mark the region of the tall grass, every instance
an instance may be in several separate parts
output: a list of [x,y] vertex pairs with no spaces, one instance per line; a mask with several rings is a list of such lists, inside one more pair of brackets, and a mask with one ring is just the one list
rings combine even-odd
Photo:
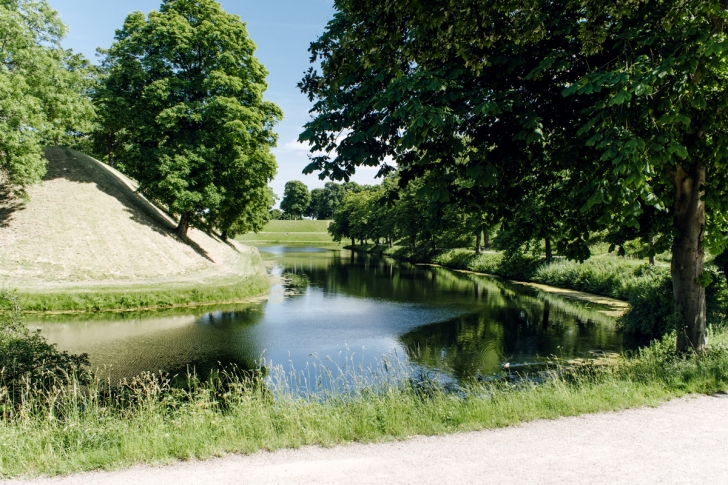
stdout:
[[728,334],[721,331],[712,334],[708,352],[684,356],[675,355],[673,339],[656,342],[632,356],[624,355],[606,364],[553,369],[543,382],[499,380],[466,384],[452,392],[442,382],[412,373],[408,365],[384,360],[376,367],[365,369],[324,365],[316,369],[286,370],[280,367],[252,373],[230,369],[201,382],[194,374],[185,377],[182,387],[174,387],[168,377],[150,373],[114,388],[99,378],[84,386],[72,378],[63,386],[37,387],[27,384],[16,401],[9,401],[7,391],[0,391],[3,417],[0,421],[0,474],[5,477],[23,475],[54,474],[99,468],[114,468],[140,462],[164,462],[176,459],[205,458],[231,452],[246,453],[312,444],[330,445],[353,441],[374,441],[506,426],[530,420],[656,404],[687,393],[711,393],[728,389]]

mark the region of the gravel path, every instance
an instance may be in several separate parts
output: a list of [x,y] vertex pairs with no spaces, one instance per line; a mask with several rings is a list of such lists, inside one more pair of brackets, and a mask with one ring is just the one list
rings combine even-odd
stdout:
[[679,399],[656,408],[648,408],[529,423],[518,427],[437,437],[418,437],[402,442],[363,445],[357,444],[326,449],[315,447],[246,456],[229,456],[202,462],[183,462],[163,467],[139,466],[118,472],[96,472],[59,478],[28,481],[10,481],[5,484],[92,484],[96,485],[137,484],[173,485],[202,484],[443,484],[610,484],[728,484],[728,395]]

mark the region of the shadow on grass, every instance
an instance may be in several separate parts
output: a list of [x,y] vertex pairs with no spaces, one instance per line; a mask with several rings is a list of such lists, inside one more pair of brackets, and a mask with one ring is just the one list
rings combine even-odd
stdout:
[[[55,147],[46,150],[45,156],[48,160],[47,171],[44,181],[48,181],[62,178],[77,183],[94,183],[100,191],[117,199],[134,222],[141,224],[166,237],[172,237],[188,245],[201,256],[211,262],[216,263],[201,246],[189,238],[178,238],[174,232],[176,226],[173,222],[159,214],[156,207],[139,193],[132,190],[112,173],[99,166],[97,162],[85,155],[67,148]],[[2,213],[0,208],[0,224],[2,224]]]

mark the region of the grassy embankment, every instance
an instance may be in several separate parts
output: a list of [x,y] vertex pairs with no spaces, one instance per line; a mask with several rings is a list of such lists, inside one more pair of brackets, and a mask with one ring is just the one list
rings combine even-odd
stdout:
[[186,307],[194,307],[235,303],[248,301],[266,294],[270,287],[269,277],[255,275],[249,277],[225,279],[221,278],[210,284],[194,284],[180,285],[159,283],[154,285],[136,285],[131,288],[100,288],[76,290],[69,289],[55,292],[16,292],[18,300],[27,313],[90,313],[103,312],[152,311]]
[[242,235],[237,237],[236,240],[248,244],[327,244],[335,244],[327,230],[331,221],[307,220],[292,221],[282,220],[275,220],[268,223],[261,232]]
[[50,312],[78,312],[169,308],[181,306],[235,302],[266,293],[269,285],[261,257],[255,249],[221,240],[214,235],[192,228],[184,241],[175,235],[176,220],[137,192],[137,184],[114,169],[79,152],[60,147],[46,149],[48,170],[43,182],[28,188],[28,200],[6,197],[0,201],[0,289],[15,290],[21,305],[27,311]]
[[[161,463],[176,459],[206,458],[232,452],[247,453],[313,444],[331,445],[355,441],[368,442],[508,426],[527,421],[657,404],[689,393],[713,393],[728,390],[728,333],[719,330],[712,335],[710,348],[705,354],[682,357],[673,354],[673,338],[654,343],[634,357],[623,356],[603,364],[556,371],[544,384],[497,382],[475,383],[453,393],[432,382],[391,376],[394,365],[383,366],[354,392],[342,386],[336,391],[321,391],[309,400],[291,393],[266,391],[260,379],[225,373],[209,383],[192,382],[187,390],[172,390],[157,378],[148,377],[131,383],[112,396],[93,385],[85,389],[73,386],[52,390],[27,392],[15,406],[0,398],[3,417],[0,421],[0,476],[68,473],[83,470],[122,467],[142,462]],[[344,375],[337,382],[352,382]]]
[[[544,258],[525,255],[508,259],[501,252],[489,251],[476,255],[473,250],[457,249],[443,251],[424,261],[414,255],[405,247],[388,248],[384,246],[364,245],[351,248],[359,251],[388,256],[398,259],[437,264],[448,268],[495,275],[518,281],[525,281],[601,295],[629,302],[631,308],[619,321],[620,325],[628,331],[650,337],[660,337],[674,328],[672,321],[672,289],[669,263],[659,260],[656,266],[650,266],[646,260],[630,259],[608,254],[598,254],[583,263],[557,258],[548,263]],[[712,280],[706,291],[708,303],[708,323],[712,325],[725,325],[728,311],[728,288],[724,275],[718,273],[717,269],[708,265],[706,269]]]

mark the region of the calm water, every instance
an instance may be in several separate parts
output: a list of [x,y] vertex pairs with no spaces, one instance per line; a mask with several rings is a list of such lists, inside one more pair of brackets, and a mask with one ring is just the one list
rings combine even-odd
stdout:
[[388,353],[456,378],[499,373],[503,362],[510,362],[512,369],[541,362],[550,358],[589,357],[597,351],[620,351],[625,345],[621,334],[615,331],[614,321],[594,307],[549,296],[527,287],[492,278],[452,272],[441,268],[412,265],[337,249],[277,246],[260,248],[264,258],[272,262],[274,274],[291,273],[302,275],[306,283],[299,288],[286,288],[281,284],[273,285],[270,299],[263,303],[182,311],[115,316],[110,315],[54,317],[30,323],[63,350],[88,353],[94,367],[110,367],[113,377],[133,376],[145,370],[182,372],[191,365],[201,372],[229,362],[251,368],[264,357],[266,361],[302,369],[311,361],[331,359],[342,364],[348,358],[366,366]]

